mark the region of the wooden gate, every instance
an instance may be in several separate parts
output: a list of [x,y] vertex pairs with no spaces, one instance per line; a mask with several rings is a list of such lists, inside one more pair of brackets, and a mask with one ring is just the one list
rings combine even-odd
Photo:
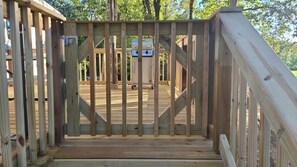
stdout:
[[[140,22],[73,22],[67,21],[64,25],[66,87],[67,103],[67,122],[65,130],[65,134],[72,136],[78,136],[82,134],[101,135],[105,135],[109,136],[114,135],[156,135],[183,135],[202,134],[207,137],[208,113],[208,70],[209,57],[208,55],[209,21],[186,21]],[[143,85],[142,76],[147,71],[142,71],[142,40],[144,36],[154,38],[153,77],[154,88],[153,105],[153,122],[148,124],[143,122],[143,115],[144,111],[143,102]],[[137,105],[137,124],[127,122],[127,92],[129,88],[127,80],[127,53],[130,37],[138,38],[138,79],[137,92],[138,96]],[[116,56],[116,51],[110,48],[120,44],[121,66],[121,88],[122,92],[121,105],[121,124],[113,124],[111,120],[113,115],[112,109],[112,91],[114,84],[118,84],[116,77],[112,77],[111,70],[114,74],[116,68],[115,61],[111,62],[111,58]],[[169,74],[167,77],[170,88],[169,106],[159,113],[160,71],[160,51],[169,53],[167,70]],[[105,61],[99,65],[106,70],[104,79],[105,91],[105,99],[96,99],[96,83],[97,78],[96,71],[96,55],[95,51],[101,48],[104,52],[104,57],[99,59]],[[80,70],[80,62],[89,62],[89,81],[85,81],[90,84],[90,103],[82,97],[79,90],[81,73]],[[177,63],[187,70],[187,80],[186,89],[180,93],[176,91],[176,79],[182,76],[176,76],[176,67]],[[184,51],[175,41],[183,36],[186,36],[185,44],[187,44],[187,51]],[[96,109],[96,101],[105,100],[105,113]],[[185,120],[182,124],[175,122],[176,116],[184,110]],[[89,124],[83,124],[79,121],[82,113],[90,122]],[[121,42],[114,43],[114,36]],[[163,62],[163,78],[164,80],[164,60]]]

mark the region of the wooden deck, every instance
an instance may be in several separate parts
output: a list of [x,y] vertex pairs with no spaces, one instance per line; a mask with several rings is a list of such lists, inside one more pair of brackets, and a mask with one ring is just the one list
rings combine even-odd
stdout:
[[212,146],[212,142],[210,139],[206,139],[200,136],[187,137],[181,136],[174,137],[164,136],[156,138],[151,136],[140,137],[136,136],[120,137],[122,136],[105,137],[97,137],[85,139],[68,139],[61,145],[59,150],[54,154],[54,166],[84,166],[87,164],[90,166],[142,166],[151,166],[154,164],[157,166],[201,166],[223,166],[223,165],[220,155],[214,153]]

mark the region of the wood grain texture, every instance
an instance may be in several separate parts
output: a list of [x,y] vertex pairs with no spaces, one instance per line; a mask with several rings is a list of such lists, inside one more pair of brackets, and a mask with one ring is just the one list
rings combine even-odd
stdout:
[[[170,71],[171,69],[170,75],[171,73],[170,79],[171,77],[170,84],[170,123],[170,135],[173,136],[175,135],[175,116],[176,110],[175,93],[176,69],[176,25],[177,24],[173,23],[171,25],[171,42],[170,61],[171,66]],[[163,59],[163,80],[164,78],[164,57]]]
[[127,54],[126,49],[127,45],[126,30],[126,25],[127,24],[123,23],[121,28],[122,30],[121,35],[121,39],[122,55],[121,53],[122,61],[121,75],[122,87],[122,123],[123,125],[122,130],[123,136],[127,136]]
[[241,167],[246,167],[246,154],[247,132],[247,120],[246,122],[247,114],[247,82],[241,72],[240,75],[240,98],[239,104],[240,102],[239,113],[239,129],[238,134],[239,138],[238,143],[238,165]]
[[16,139],[17,153],[17,161],[19,166],[25,166],[27,165],[26,158],[26,153],[25,132],[25,128],[24,105],[24,99],[23,93],[24,95],[22,75],[23,74],[22,67],[21,48],[19,29],[19,23],[20,21],[18,15],[17,16],[18,10],[18,3],[14,1],[11,1],[7,4],[9,4],[10,20],[11,38],[12,50],[12,54],[13,60],[12,58],[13,65],[14,77],[13,81],[14,85],[15,106],[16,122],[17,122],[16,129],[17,141]]
[[142,23],[138,23],[138,58],[138,127],[138,135],[141,136],[143,135],[143,94],[142,89],[143,77],[142,60],[142,44],[143,28]]
[[36,124],[35,107],[34,86],[34,81],[33,62],[32,41],[32,33],[31,29],[32,25],[32,16],[31,9],[27,7],[22,7],[22,17],[24,29],[24,42],[26,70],[26,78],[25,83],[26,81],[27,105],[26,103],[27,108],[28,128],[28,132],[30,152],[30,161],[34,163],[37,159],[37,152],[36,129]]
[[106,121],[107,119],[106,128],[106,135],[109,136],[112,134],[111,121],[111,79],[110,72],[111,66],[110,61],[111,57],[110,50],[110,26],[109,24],[105,24],[105,38],[106,60],[105,58],[106,65],[105,63],[106,69],[105,67],[106,71],[106,116],[107,114]]
[[[65,46],[65,62],[66,84],[67,106],[67,122],[68,126],[69,136],[79,136],[80,134],[79,130],[80,122],[79,101],[78,80],[78,55],[77,57],[78,51],[78,42],[76,38],[73,38],[72,43]],[[76,24],[64,24],[64,32],[65,36],[73,36],[75,37],[77,34]]]
[[247,164],[249,166],[257,166],[257,102],[254,96],[252,91],[250,89],[249,96],[249,102],[248,121],[248,147]]
[[45,154],[46,152],[47,137],[46,136],[46,130],[45,109],[45,79],[44,58],[42,38],[42,33],[43,21],[42,14],[38,12],[34,12],[34,16],[36,43],[37,71],[38,77],[37,75],[38,89],[38,101],[39,121],[39,129],[40,143],[39,150],[41,154]]
[[45,35],[46,41],[46,55],[47,83],[47,92],[48,112],[48,124],[49,142],[49,146],[51,147],[55,146],[55,136],[54,117],[54,106],[53,81],[53,65],[52,42],[52,38],[51,33],[52,35],[52,29],[51,18],[47,16],[45,16],[44,19],[44,25],[46,36]]
[[297,134],[297,122],[293,118],[297,117],[296,112],[297,108],[295,100],[297,96],[296,79],[280,59],[263,39],[256,31],[245,16],[240,13],[223,13],[220,17],[224,25],[222,33],[227,44],[241,68],[244,75],[263,110],[272,128],[276,134],[280,130],[279,137],[282,145],[287,152],[291,152],[288,156],[292,166],[297,166],[297,146],[296,142]]
[[203,59],[203,78],[202,97],[202,118],[201,122],[202,126],[202,135],[205,137],[209,136],[208,135],[208,122],[209,116],[208,118],[209,112],[209,107],[208,109],[209,100],[208,102],[209,96],[209,55],[209,41],[210,43],[209,36],[209,22],[206,22],[204,28],[204,39],[203,48],[204,52]]
[[9,167],[13,166],[12,161],[11,143],[10,136],[10,132],[9,111],[8,92],[7,88],[6,59],[5,45],[4,32],[4,20],[1,18],[5,17],[3,15],[3,1],[0,1],[0,19],[1,17],[0,24],[0,82],[1,80],[0,89],[0,136],[1,140],[2,140],[0,145],[1,147],[1,160],[3,165],[5,166],[9,166]]
[[239,68],[237,63],[235,59],[233,57],[232,59],[232,78],[231,93],[232,91],[231,98],[231,102],[230,125],[230,146],[233,157],[237,157],[236,149],[237,145],[237,126],[238,108],[238,94],[239,76]]
[[96,73],[95,75],[96,67],[96,56],[94,53],[94,39],[93,24],[91,23],[89,23],[88,28],[88,33],[89,31],[88,38],[88,48],[90,64],[90,95],[91,103],[90,110],[89,119],[91,123],[91,136],[95,136],[96,134],[96,119],[95,121],[96,114],[96,110],[95,108],[96,104],[95,97],[96,99],[95,92],[95,87]]
[[271,143],[270,138],[270,134],[271,132],[269,123],[267,119],[266,119],[264,114],[263,111],[260,111],[260,136],[259,153],[259,166],[268,167],[270,166],[270,145]]
[[231,167],[235,167],[237,166],[235,162],[234,158],[232,154],[231,149],[229,145],[228,140],[226,136],[227,135],[221,134],[220,137],[220,154],[221,154],[224,165],[225,166]]
[[186,135],[189,136],[191,135],[191,107],[192,97],[191,87],[192,81],[192,69],[191,71],[193,64],[192,65],[193,58],[192,60],[193,55],[192,51],[193,49],[192,38],[193,24],[194,23],[190,22],[188,24],[188,38],[187,55],[187,74],[186,79],[187,79],[186,100]]
[[154,42],[154,79],[154,135],[157,136],[159,135],[159,84],[160,72],[159,55],[159,24],[155,22]]

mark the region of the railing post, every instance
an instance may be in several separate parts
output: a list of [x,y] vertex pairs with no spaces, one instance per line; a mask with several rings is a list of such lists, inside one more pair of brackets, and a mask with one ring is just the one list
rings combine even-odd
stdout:
[[231,94],[231,81],[232,61],[230,52],[227,47],[222,36],[221,31],[221,22],[219,18],[220,13],[216,14],[215,31],[215,48],[214,71],[214,100],[213,125],[214,127],[213,132],[213,136],[214,150],[218,153],[219,143],[219,134],[226,134],[227,137],[229,137],[230,131],[230,116]]
[[64,80],[65,76],[64,71],[64,66],[63,64],[65,60],[64,59],[64,46],[63,39],[60,38],[62,32],[61,27],[62,29],[62,26],[59,21],[55,20],[53,20],[51,24],[52,24],[52,43],[53,65],[53,69],[54,101],[54,111],[55,133],[55,143],[57,144],[61,143],[64,139],[64,129],[63,129],[65,122],[65,95],[64,91],[65,91],[64,87],[65,83]]

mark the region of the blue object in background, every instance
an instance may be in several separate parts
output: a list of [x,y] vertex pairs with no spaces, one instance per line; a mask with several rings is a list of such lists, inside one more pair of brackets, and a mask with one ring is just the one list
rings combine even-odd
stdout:
[[[142,50],[142,57],[152,57],[153,55],[153,50]],[[138,57],[138,50],[131,50],[131,53],[133,57]]]

